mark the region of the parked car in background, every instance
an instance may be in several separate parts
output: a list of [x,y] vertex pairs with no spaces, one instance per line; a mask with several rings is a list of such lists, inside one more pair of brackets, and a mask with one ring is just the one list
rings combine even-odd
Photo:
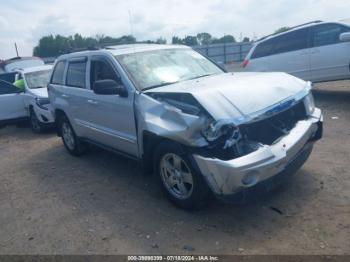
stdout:
[[262,182],[296,170],[306,161],[312,150],[313,143],[322,137],[322,115],[320,109],[315,108],[310,90],[312,84],[283,73],[226,73],[216,65],[189,47],[170,45],[130,45],[111,47],[102,50],[73,53],[59,57],[56,62],[49,86],[49,95],[58,133],[69,153],[73,155],[80,155],[84,153],[89,143],[102,147],[139,161],[143,164],[146,170],[155,172],[167,195],[172,201],[184,208],[191,208],[204,202],[211,192],[219,197],[227,198]]
[[306,80],[315,81],[325,81],[346,79],[350,79],[350,28],[347,24],[316,21],[292,28],[286,32],[269,36],[255,43],[242,64],[246,71],[263,72],[285,72]]
[[0,74],[9,73],[13,72],[19,69],[22,69],[30,67],[39,66],[44,65],[44,61],[41,59],[37,57],[13,57],[15,58],[8,59],[0,62]]
[[18,69],[13,73],[15,73],[13,81],[23,79],[25,89],[22,91],[11,82],[0,80],[0,125],[5,125],[22,121],[29,119],[33,132],[39,133],[45,130],[54,124],[52,113],[51,115],[49,100],[47,90],[47,85],[51,74],[52,66],[48,65],[42,65],[44,66],[30,67],[23,69]]

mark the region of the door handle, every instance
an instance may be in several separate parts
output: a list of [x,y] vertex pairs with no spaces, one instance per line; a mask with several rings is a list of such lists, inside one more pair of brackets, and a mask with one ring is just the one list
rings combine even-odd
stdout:
[[88,99],[90,100],[87,100],[88,103],[92,105],[98,105],[98,102],[94,100]]
[[68,98],[68,95],[64,94],[60,95],[64,98]]

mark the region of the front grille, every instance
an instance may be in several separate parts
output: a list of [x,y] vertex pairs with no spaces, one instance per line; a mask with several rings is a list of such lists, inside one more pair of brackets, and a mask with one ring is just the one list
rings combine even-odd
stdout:
[[285,135],[292,129],[293,129],[298,121],[303,120],[307,118],[305,107],[302,100],[295,105],[288,109],[284,111],[266,119],[245,125],[241,125],[240,129],[242,134],[248,140],[259,142],[267,145],[271,145]]

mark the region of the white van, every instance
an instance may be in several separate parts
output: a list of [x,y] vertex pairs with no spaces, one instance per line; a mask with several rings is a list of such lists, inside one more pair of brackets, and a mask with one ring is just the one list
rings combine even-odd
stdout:
[[269,36],[255,43],[242,64],[245,71],[264,72],[285,72],[306,80],[317,82],[318,81],[325,81],[346,79],[350,79],[350,26],[341,23],[316,21],[292,28],[286,32]]

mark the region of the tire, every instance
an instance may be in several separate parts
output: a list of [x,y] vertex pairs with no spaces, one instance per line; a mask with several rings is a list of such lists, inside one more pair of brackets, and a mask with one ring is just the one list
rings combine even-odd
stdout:
[[154,160],[156,175],[166,195],[173,203],[182,208],[187,209],[196,209],[204,206],[211,195],[211,192],[207,184],[199,170],[192,164],[194,160],[192,160],[190,155],[183,150],[181,146],[175,143],[167,142],[163,142],[156,148]]
[[87,151],[87,144],[79,139],[76,135],[69,121],[66,116],[61,116],[59,120],[59,124],[60,132],[62,136],[62,140],[64,144],[65,147],[70,154],[74,156],[79,156],[83,154]]
[[46,129],[46,128],[45,124],[41,123],[37,117],[33,109],[30,109],[30,126],[33,132],[38,134],[43,133]]

